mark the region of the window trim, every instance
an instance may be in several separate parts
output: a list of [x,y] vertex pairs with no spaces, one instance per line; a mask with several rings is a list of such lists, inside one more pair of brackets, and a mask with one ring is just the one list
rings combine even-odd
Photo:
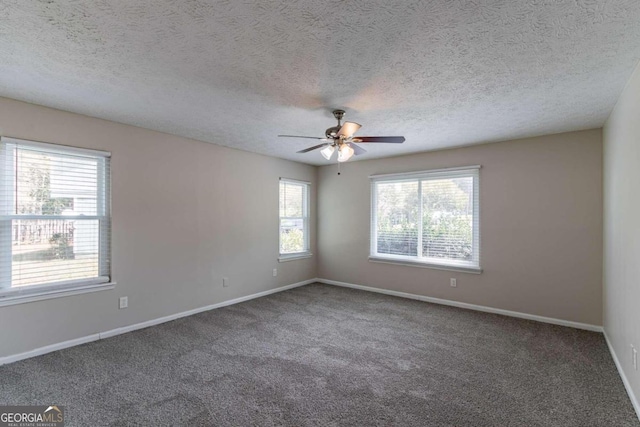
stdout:
[[282,263],[283,262],[298,260],[303,259],[310,258],[314,255],[309,251],[305,251],[307,252],[299,252],[287,254],[283,254],[278,257],[278,262]]
[[110,281],[93,283],[88,281],[80,281],[74,284],[66,286],[56,285],[33,285],[39,287],[36,291],[32,290],[23,292],[7,291],[5,290],[0,293],[0,307],[63,297],[114,289],[117,283]]
[[[108,241],[109,260],[99,256],[99,275],[95,277],[15,287],[0,287],[0,307],[5,306],[105,290],[114,289],[116,282],[111,281],[111,272],[104,276],[104,261],[111,265],[110,252],[110,235]],[[103,189],[98,192],[104,194],[104,187],[106,184],[108,190],[105,195],[105,200],[98,198],[98,210],[102,202],[103,215],[87,215],[67,216],[63,219],[99,220],[99,233],[105,233],[105,228],[110,231],[111,210],[110,190],[111,186],[110,173],[104,161],[111,159],[111,152],[29,140],[7,136],[1,136],[0,141],[0,150],[11,144],[48,151],[55,154],[80,156],[94,159],[98,159],[98,164],[102,163],[102,167],[97,167],[97,185]],[[23,219],[60,219],[58,215],[4,215],[0,214],[0,227],[7,221],[10,230],[12,220],[16,218]],[[11,251],[7,251],[9,260],[0,260],[0,263],[5,262],[11,263]],[[13,179],[12,168],[7,168],[8,175]],[[11,280],[11,267],[5,270],[9,272],[9,284]]]
[[[310,249],[310,223],[311,201],[311,183],[312,182],[282,177],[280,176],[278,186],[282,182],[296,184],[300,185],[301,184],[306,186],[306,196],[304,202],[303,216],[301,218],[297,217],[280,217],[279,206],[278,207],[278,261],[283,262],[308,258],[313,256]],[[304,250],[299,252],[284,253],[280,252],[281,247],[281,221],[284,219],[303,219],[303,228]],[[280,203],[279,194],[279,186],[278,188],[278,204]]]
[[[370,180],[371,201],[370,210],[371,215],[370,228],[370,247],[368,261],[373,262],[454,271],[478,274],[482,273],[480,251],[481,244],[480,237],[480,199],[479,195],[480,183],[480,173],[481,165],[446,168],[391,174],[378,174],[369,176]],[[418,181],[418,190],[421,194],[422,181],[446,178],[465,177],[474,177],[473,184],[474,198],[473,209],[473,221],[474,225],[472,239],[472,247],[478,249],[471,262],[426,257],[386,254],[377,253],[377,225],[378,219],[376,214],[377,200],[376,184],[380,182],[403,182]],[[418,232],[418,247],[422,246],[422,233]],[[419,217],[422,217],[421,206]]]
[[483,272],[482,268],[471,266],[464,264],[457,265],[453,262],[447,262],[437,261],[439,262],[418,261],[410,259],[398,259],[403,256],[396,255],[391,257],[386,257],[379,255],[375,256],[369,256],[368,259],[370,262],[377,263],[398,265],[434,269],[479,274]]
[[46,150],[59,154],[69,154],[88,157],[111,157],[111,152],[107,151],[84,148],[60,144],[33,140],[29,140],[3,135],[0,139],[9,139],[10,141],[14,141],[22,145],[29,146]]

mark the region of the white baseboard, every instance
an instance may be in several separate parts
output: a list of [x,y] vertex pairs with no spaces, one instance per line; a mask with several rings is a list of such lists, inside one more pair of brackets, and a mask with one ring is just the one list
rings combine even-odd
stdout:
[[388,295],[444,305],[501,315],[519,318],[580,329],[597,332],[603,332],[602,326],[582,323],[559,319],[524,313],[501,309],[478,305],[443,299],[408,293],[360,285],[326,279],[318,278],[316,282],[332,285],[374,292]]
[[239,303],[310,284],[319,281],[315,278],[257,293],[186,311],[163,317],[94,334],[62,342],[49,345],[24,352],[18,354],[0,357],[0,366],[6,364],[45,354],[55,351],[110,337],[145,328],[199,313]]
[[628,380],[612,344],[605,330],[603,333],[610,352],[614,361],[615,365],[622,380],[625,388],[637,415],[637,416],[640,421],[640,403],[636,397],[634,392]]
[[62,349],[76,346],[90,342],[99,340],[101,335],[97,333],[90,335],[66,341],[49,345],[13,355],[5,356],[0,358],[0,366],[3,365],[30,358],[56,351]]

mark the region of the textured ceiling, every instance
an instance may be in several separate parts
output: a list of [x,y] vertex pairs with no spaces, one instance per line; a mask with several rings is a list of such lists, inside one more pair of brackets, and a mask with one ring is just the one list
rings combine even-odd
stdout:
[[21,100],[242,149],[314,164],[326,164],[318,152],[295,154],[314,141],[276,138],[277,133],[321,136],[334,122],[329,110],[338,107],[347,109],[346,119],[364,124],[358,135],[404,135],[408,140],[402,145],[363,145],[370,152],[360,158],[372,158],[484,142],[602,126],[640,56],[640,0],[521,0],[343,1],[292,0],[272,1],[222,0],[1,0],[0,5],[0,95]]

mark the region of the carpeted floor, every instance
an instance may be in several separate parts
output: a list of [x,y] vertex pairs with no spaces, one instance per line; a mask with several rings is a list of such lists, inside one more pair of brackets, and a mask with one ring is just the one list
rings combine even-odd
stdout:
[[291,425],[442,426],[640,426],[601,334],[347,289],[315,284],[167,323],[161,325],[0,367],[0,404],[64,404],[68,426],[130,425],[249,426]]

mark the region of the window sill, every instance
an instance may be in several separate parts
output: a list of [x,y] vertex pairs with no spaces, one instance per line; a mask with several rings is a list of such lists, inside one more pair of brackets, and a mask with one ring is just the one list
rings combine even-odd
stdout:
[[296,260],[309,258],[313,256],[313,254],[309,252],[302,252],[304,253],[283,254],[279,255],[278,262],[284,262]]
[[46,289],[17,291],[9,291],[0,296],[0,307],[26,303],[69,296],[108,290],[114,289],[116,282],[81,284],[69,287],[59,288],[51,287]]
[[450,264],[440,264],[425,262],[391,258],[370,256],[368,261],[372,262],[407,266],[443,270],[461,272],[475,274],[482,274],[482,269],[478,267],[460,265]]

